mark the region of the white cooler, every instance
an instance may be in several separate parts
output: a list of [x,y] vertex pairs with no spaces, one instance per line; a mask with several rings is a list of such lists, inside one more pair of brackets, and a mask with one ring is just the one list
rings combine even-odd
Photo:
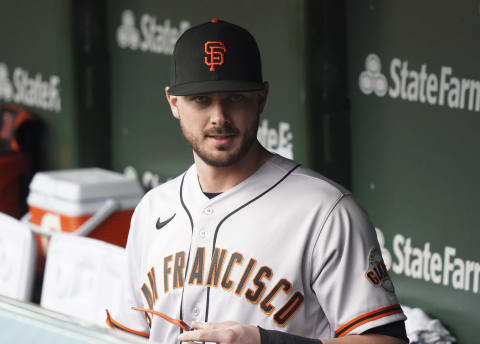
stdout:
[[129,229],[130,221],[133,211],[143,195],[144,191],[137,180],[119,173],[97,168],[85,168],[81,169],[64,170],[36,173],[30,185],[28,200],[29,212],[23,219],[33,231],[39,234],[37,238],[41,255],[45,255],[48,237],[55,232],[70,232],[75,235],[87,236],[120,246],[125,247]]

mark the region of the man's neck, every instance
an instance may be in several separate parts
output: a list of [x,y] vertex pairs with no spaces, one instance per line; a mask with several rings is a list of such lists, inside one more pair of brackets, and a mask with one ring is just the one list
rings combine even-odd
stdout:
[[257,170],[273,155],[257,142],[245,156],[235,163],[230,166],[224,167],[217,167],[206,164],[205,162],[194,153],[194,157],[200,184],[203,191],[209,193],[220,193],[228,190],[237,185],[257,171]]

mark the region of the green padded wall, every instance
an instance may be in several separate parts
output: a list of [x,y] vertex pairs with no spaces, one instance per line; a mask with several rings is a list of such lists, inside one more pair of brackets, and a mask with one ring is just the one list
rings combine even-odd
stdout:
[[15,102],[40,117],[44,125],[43,142],[42,169],[52,169],[94,166],[110,167],[110,122],[108,104],[109,100],[106,34],[106,24],[105,1],[88,0],[76,2],[61,0],[29,1],[1,1],[0,42],[0,102],[4,103]]
[[0,102],[15,102],[37,115],[46,123],[43,144],[45,151],[43,164],[45,168],[65,168],[78,165],[77,134],[74,128],[77,114],[75,110],[75,97],[73,93],[73,54],[72,47],[71,6],[70,1],[52,0],[37,2],[22,0],[17,1],[2,1],[0,8],[2,19],[0,23],[0,85]]
[[480,34],[480,10],[478,1],[468,0],[456,2],[422,1],[374,1],[348,1],[349,94],[351,101],[353,191],[368,210],[375,225],[384,232],[386,257],[391,259],[393,277],[402,302],[408,305],[421,307],[434,317],[438,318],[452,330],[460,343],[476,343],[476,327],[480,321],[480,295],[479,291],[480,265],[478,205],[475,200],[479,190],[480,161],[478,157],[480,138],[478,131],[480,124],[480,46],[477,41]]

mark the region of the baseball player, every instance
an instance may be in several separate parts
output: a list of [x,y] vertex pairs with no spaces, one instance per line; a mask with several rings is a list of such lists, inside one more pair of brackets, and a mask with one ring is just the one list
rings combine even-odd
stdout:
[[194,163],[187,171],[176,178],[151,190],[138,205],[132,218],[127,247],[127,266],[121,303],[107,315],[108,325],[150,338],[153,342],[168,343],[195,341],[225,343],[407,343],[404,326],[405,317],[398,303],[391,280],[384,265],[374,230],[365,213],[347,190],[315,172],[281,156],[270,153],[256,140],[259,118],[267,100],[268,84],[262,80],[260,56],[256,41],[245,29],[227,22],[215,19],[210,22],[189,29],[177,41],[173,56],[170,87],[166,87],[166,97],[186,139],[193,149]]

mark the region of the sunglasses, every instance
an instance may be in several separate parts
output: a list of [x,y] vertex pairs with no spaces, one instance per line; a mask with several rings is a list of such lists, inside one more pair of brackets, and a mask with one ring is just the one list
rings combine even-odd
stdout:
[[140,311],[156,315],[166,320],[180,328],[184,331],[191,331],[194,329],[182,320],[172,318],[164,314],[150,309],[146,309],[137,307],[132,307],[133,310]]

